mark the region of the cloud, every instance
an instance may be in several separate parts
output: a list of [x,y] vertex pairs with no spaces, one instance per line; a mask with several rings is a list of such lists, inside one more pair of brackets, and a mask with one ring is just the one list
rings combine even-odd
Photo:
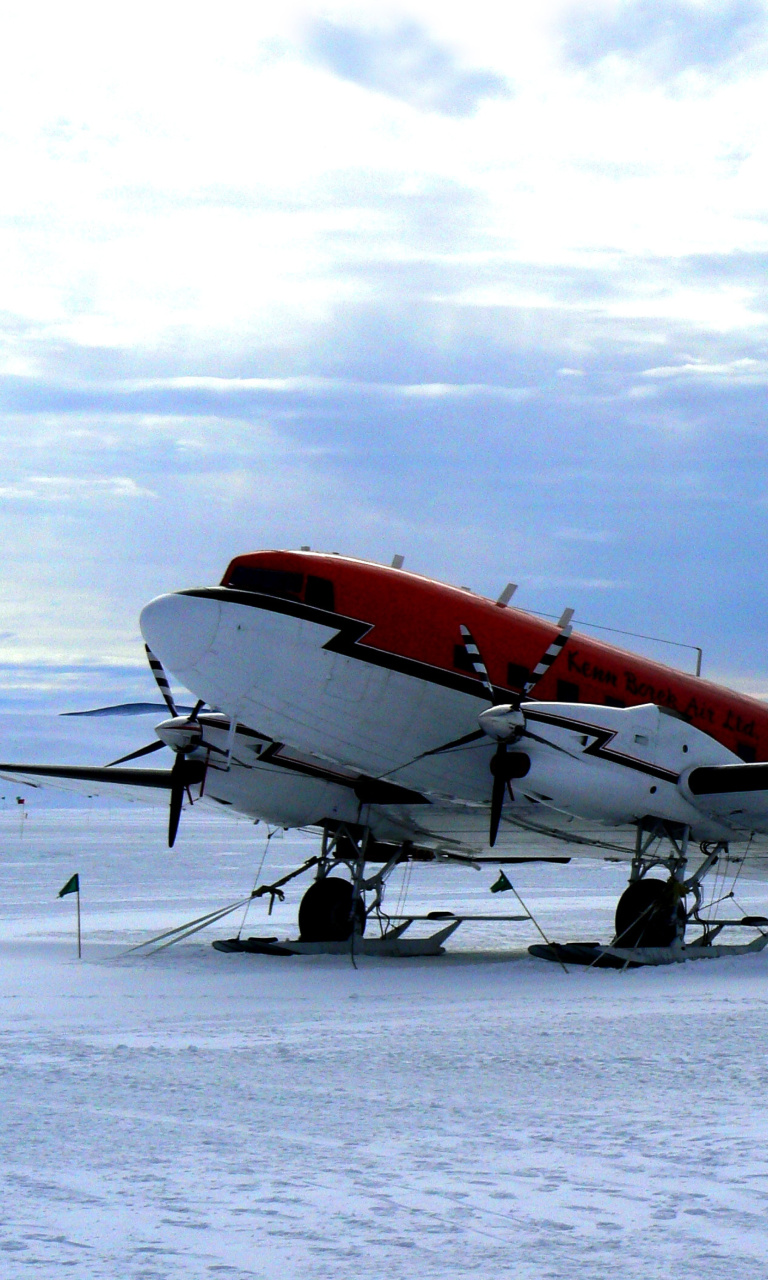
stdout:
[[694,379],[736,383],[744,385],[765,386],[768,381],[768,361],[743,357],[725,362],[717,363],[702,361],[689,361],[679,364],[658,366],[643,370],[641,376],[651,379]]
[[88,477],[66,476],[29,476],[0,486],[0,498],[7,501],[14,500],[49,503],[72,502],[76,503],[115,498],[120,499],[157,498],[158,494],[137,484],[132,478],[125,476],[96,476]]
[[713,5],[676,0],[624,0],[610,7],[577,5],[567,15],[563,30],[563,46],[567,59],[574,64],[589,68],[613,54],[662,75],[671,75],[692,68],[707,70],[719,67],[747,48],[765,21],[765,11],[759,0],[731,0]]
[[[522,582],[520,605],[555,612],[566,602],[604,623],[702,638],[724,669],[768,670],[768,619],[759,616],[768,469],[764,380],[768,311],[763,67],[737,51],[760,30],[754,5],[624,4],[588,0],[570,16],[575,66],[592,67],[613,48],[612,63],[595,78],[563,66],[546,6],[419,10],[421,25],[368,29],[369,10],[309,9],[310,36],[294,42],[282,10],[244,9],[237,42],[217,10],[201,40],[198,28],[152,20],[153,40],[109,15],[110,39],[90,46],[68,19],[42,29],[24,8],[25,35],[2,45],[0,152],[7,196],[0,241],[5,270],[0,329],[0,486],[0,623],[8,662],[138,662],[138,610],[155,593],[218,580],[231,555],[263,546],[316,546],[387,562],[400,551],[410,568],[497,595],[507,579]],[[719,73],[658,84],[662,71],[725,69]],[[263,24],[284,23],[267,57]]]
[[458,383],[436,382],[400,384],[396,382],[378,382],[315,376],[304,376],[280,378],[224,378],[209,375],[142,379],[129,379],[104,386],[103,390],[117,395],[159,391],[177,392],[181,395],[198,391],[221,397],[242,397],[262,393],[271,394],[322,396],[345,394],[353,395],[437,399],[487,397],[514,400],[526,399],[531,393],[530,388],[478,383]]
[[[31,393],[29,409],[0,419],[0,447],[12,474],[29,473],[33,499],[0,503],[0,535],[7,550],[0,577],[6,662],[128,663],[142,654],[135,623],[142,604],[161,591],[218,581],[231,555],[265,546],[312,546],[389,562],[396,550],[418,571],[497,595],[506,578],[521,582],[520,607],[555,612],[568,602],[585,617],[641,631],[703,636],[709,651],[759,669],[765,641],[753,617],[754,592],[745,588],[761,555],[762,531],[755,504],[765,493],[766,467],[750,433],[765,431],[761,389],[726,381],[716,403],[699,377],[646,378],[659,392],[648,408],[622,398],[622,391],[650,365],[644,329],[620,333],[612,323],[581,357],[583,378],[557,378],[573,335],[554,331],[526,351],[508,313],[489,318],[461,312],[440,355],[421,346],[422,316],[404,311],[387,316],[386,348],[373,354],[392,381],[311,374],[284,378],[187,376],[144,371],[137,355],[129,378],[114,380],[111,368],[45,386],[43,413]],[[339,319],[326,338],[340,364],[351,371],[362,351],[371,360],[369,316]],[[681,365],[691,334],[655,343],[659,369]],[[503,394],[524,371],[538,393],[523,399]],[[712,342],[707,363],[728,366],[734,358],[724,342]],[[159,493],[162,502],[113,496],[115,478],[122,494]],[[402,368],[421,368],[423,382],[399,381]],[[74,371],[86,358],[73,349],[66,363]],[[484,382],[465,376],[483,369]],[[453,367],[455,382],[440,382]]]
[[387,30],[373,30],[337,24],[327,20],[318,20],[308,30],[307,47],[312,56],[341,78],[400,100],[421,110],[434,111],[448,116],[463,117],[472,115],[485,98],[509,96],[509,86],[502,77],[492,72],[460,67],[448,49],[435,42],[425,30],[414,22],[408,22]]

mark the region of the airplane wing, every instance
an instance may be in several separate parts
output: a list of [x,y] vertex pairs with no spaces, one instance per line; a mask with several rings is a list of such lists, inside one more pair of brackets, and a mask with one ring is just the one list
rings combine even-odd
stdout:
[[697,807],[711,817],[724,821],[731,827],[741,830],[768,831],[768,763],[743,763],[695,768],[689,775],[686,782],[686,787]]
[[0,763],[0,776],[12,781],[36,787],[47,784],[69,791],[90,796],[107,792],[114,792],[130,799],[142,799],[150,802],[167,803],[164,793],[171,789],[171,769],[116,768],[66,765],[43,765],[20,763]]

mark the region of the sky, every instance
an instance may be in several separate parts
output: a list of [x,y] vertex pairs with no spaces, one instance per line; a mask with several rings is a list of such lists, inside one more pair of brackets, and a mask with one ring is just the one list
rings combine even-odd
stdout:
[[[4,15],[0,58],[0,520],[0,709],[65,710],[152,694],[137,627],[140,607],[159,592],[217,582],[231,556],[264,547],[311,547],[388,562],[399,552],[408,568],[494,596],[512,579],[519,606],[664,637],[703,646],[705,675],[768,696],[768,614],[765,591],[768,455],[765,403],[768,380],[768,11],[758,0],[639,0],[370,4],[28,4]],[[663,657],[691,669],[692,652],[668,649]]]

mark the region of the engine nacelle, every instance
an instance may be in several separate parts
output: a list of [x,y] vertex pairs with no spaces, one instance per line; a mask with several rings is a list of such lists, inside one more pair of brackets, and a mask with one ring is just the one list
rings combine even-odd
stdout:
[[[611,825],[620,825],[651,816],[689,825],[698,839],[727,839],[729,832],[692,794],[685,781],[694,767],[735,763],[736,757],[710,736],[652,703],[628,708],[532,701],[525,706],[525,731],[518,737],[531,763],[515,793],[574,816]],[[514,729],[522,713],[500,706],[480,715],[484,730],[495,737]]]
[[155,727],[156,734],[166,745],[175,751],[183,754],[187,754],[194,750],[201,742],[203,735],[202,727],[199,722],[180,716],[163,721]]

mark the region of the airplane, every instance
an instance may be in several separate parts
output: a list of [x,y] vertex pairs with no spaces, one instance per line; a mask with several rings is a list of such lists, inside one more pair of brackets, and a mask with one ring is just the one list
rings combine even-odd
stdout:
[[[283,883],[311,869],[315,876],[299,907],[300,942],[352,945],[375,916],[389,938],[407,926],[383,910],[384,884],[397,866],[412,859],[505,864],[531,860],[519,852],[522,832],[628,858],[631,877],[616,909],[616,934],[601,962],[667,962],[669,956],[721,954],[713,941],[727,925],[755,928],[760,936],[746,950],[768,945],[767,918],[710,921],[701,914],[704,876],[731,858],[730,846],[768,832],[768,705],[573,630],[570,608],[556,623],[511,606],[511,588],[495,601],[405,570],[398,556],[391,566],[316,551],[264,550],[234,557],[219,584],[164,594],[146,604],[139,618],[148,658],[170,716],[156,726],[156,740],[103,767],[1,763],[2,774],[170,792],[169,844],[173,846],[185,800],[207,799],[279,828],[308,828],[322,834],[320,853],[288,876],[259,890],[283,898]],[[165,746],[176,754],[171,770],[125,766]],[[181,714],[171,694],[168,673],[193,694],[197,705]],[[691,844],[699,844],[702,862],[692,874],[687,869]],[[689,924],[702,929],[694,943],[684,943]],[[537,953],[562,960],[555,943]],[[632,842],[617,843],[617,834],[630,832]]]

